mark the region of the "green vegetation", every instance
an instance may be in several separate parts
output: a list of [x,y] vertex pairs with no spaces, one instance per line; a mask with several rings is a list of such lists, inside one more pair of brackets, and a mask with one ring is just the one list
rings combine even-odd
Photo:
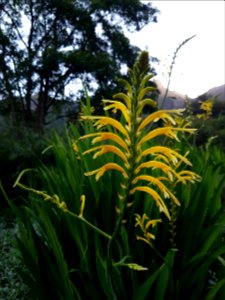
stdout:
[[15,244],[16,244],[16,236],[18,232],[18,229],[15,223],[9,222],[6,217],[0,216],[0,258],[1,256],[0,263],[0,299],[12,300],[17,299],[26,300],[30,299],[29,291],[28,287],[24,283],[20,275],[24,268],[24,266],[21,262],[21,258],[20,253],[17,248]]
[[[74,80],[83,81],[95,95],[93,99],[97,108],[103,95],[110,98],[116,87],[115,78],[121,74],[121,66],[132,66],[139,50],[130,44],[129,40],[124,34],[123,29],[137,31],[150,22],[156,22],[157,11],[151,3],[147,4],[138,0],[111,1],[85,0],[28,0],[1,0],[0,7],[0,99],[6,101],[5,112],[9,113],[15,127],[21,122],[41,133],[45,128],[46,118],[51,108],[55,106],[56,101],[80,100],[82,91],[65,96],[65,88],[70,83],[74,83]],[[94,81],[97,88],[92,87]]]
[[130,81],[121,80],[127,92],[118,92],[113,99],[104,101],[105,115],[100,117],[92,114],[89,99],[82,106],[81,119],[78,126],[73,125],[67,129],[64,135],[55,134],[43,155],[51,155],[52,159],[50,163],[39,162],[35,168],[24,170],[17,179],[14,186],[17,191],[23,190],[23,203],[19,206],[6,197],[18,223],[17,248],[22,258],[22,277],[24,282],[30,289],[33,299],[140,299],[171,300],[184,298],[193,300],[206,299],[222,299],[225,292],[225,248],[224,244],[225,212],[224,208],[225,166],[225,152],[220,148],[207,143],[201,147],[196,147],[190,134],[197,134],[190,126],[189,120],[182,115],[180,111],[161,111],[154,108],[152,113],[145,117],[142,113],[145,106],[154,105],[148,94],[155,90],[147,84],[150,79],[147,53],[143,51],[130,73]]

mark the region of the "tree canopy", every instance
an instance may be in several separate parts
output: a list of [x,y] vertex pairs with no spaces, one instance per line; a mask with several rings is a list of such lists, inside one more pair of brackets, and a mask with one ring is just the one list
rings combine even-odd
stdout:
[[76,79],[82,80],[89,89],[93,88],[93,81],[97,87],[94,95],[105,96],[110,94],[115,87],[115,78],[119,76],[122,66],[130,66],[134,63],[139,49],[131,45],[128,39],[124,34],[124,28],[133,31],[139,30],[148,23],[157,21],[157,9],[153,7],[151,3],[142,2],[137,0],[27,0],[0,0],[0,99],[8,99],[12,114],[18,111],[18,102],[22,113],[22,117],[29,126],[32,122],[41,127],[44,123],[45,117],[51,105],[58,99],[65,99],[65,87]]

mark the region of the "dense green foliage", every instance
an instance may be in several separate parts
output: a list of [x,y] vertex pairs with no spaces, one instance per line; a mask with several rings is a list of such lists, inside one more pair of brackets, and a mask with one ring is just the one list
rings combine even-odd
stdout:
[[[32,130],[22,126],[16,128],[12,125],[6,124],[4,130],[0,131],[0,138],[1,142],[0,153],[0,179],[8,195],[13,199],[17,199],[17,204],[21,202],[19,200],[21,193],[12,188],[13,184],[18,176],[22,169],[30,167],[30,168],[34,168],[38,166],[40,162],[44,163],[51,162],[51,157],[47,155],[42,155],[42,151],[47,147],[50,138],[50,134],[46,134],[41,136]],[[0,210],[7,205],[4,197],[0,197]]]
[[196,120],[192,123],[197,129],[198,127],[198,133],[195,139],[195,142],[197,146],[202,146],[206,144],[211,138],[211,142],[212,144],[217,146],[225,151],[225,114],[220,114],[220,115],[213,117],[209,118],[206,122],[202,122],[202,120],[194,119]]
[[21,300],[30,299],[29,290],[27,286],[25,286],[20,275],[21,270],[24,268],[23,264],[21,262],[20,252],[18,250],[16,246],[16,235],[18,231],[16,224],[6,217],[6,212],[4,217],[0,214],[0,258],[1,256],[0,263],[0,299],[8,300],[19,299]]
[[[161,177],[160,169],[147,170],[145,175],[151,175],[167,183],[168,188],[182,203],[178,207],[172,198],[162,197],[168,207],[171,218],[166,217],[159,212],[157,201],[153,201],[154,193],[137,193],[127,199],[135,201],[133,206],[124,206],[122,216],[114,206],[120,204],[118,194],[124,187],[120,185],[123,173],[113,171],[105,173],[97,183],[89,171],[97,170],[101,166],[109,166],[112,161],[121,165],[121,160],[114,152],[99,156],[95,159],[82,153],[94,146],[90,139],[80,139],[80,132],[72,125],[63,137],[56,134],[45,154],[51,152],[54,158],[50,165],[41,164],[35,169],[22,172],[15,184],[28,192],[25,203],[18,208],[8,199],[9,204],[19,223],[18,246],[26,268],[22,278],[30,288],[33,297],[39,299],[128,299],[139,300],[143,299],[170,300],[186,298],[194,300],[205,299],[221,299],[225,289],[225,277],[224,262],[225,258],[224,235],[225,218],[223,194],[225,183],[225,153],[218,148],[207,147],[197,148],[189,143],[188,137],[180,130],[179,135],[180,142],[173,140],[168,136],[160,136],[156,139],[147,141],[145,149],[165,150],[168,156],[162,154],[153,162],[156,167],[162,156],[167,164],[172,153],[168,146],[183,153],[189,152],[189,158],[193,165],[192,169],[183,174],[186,184]],[[86,122],[80,125],[84,134],[95,133],[95,128],[91,122],[90,105],[83,108],[86,113]],[[138,84],[132,91],[139,101],[144,94],[144,86],[141,82],[142,89],[137,95]],[[125,125],[125,118],[130,119],[121,105],[123,116],[120,123]],[[202,180],[191,184],[195,177],[193,171],[202,176]],[[149,132],[156,132],[162,126],[158,123],[156,127],[150,127]],[[160,131],[173,133],[168,125]],[[141,218],[143,227],[137,226],[138,214]],[[173,163],[179,169],[180,163],[174,158]],[[148,133],[143,130],[140,135],[145,138]],[[101,150],[110,145],[102,143]],[[159,192],[161,186],[156,186],[154,191]],[[149,182],[145,188],[154,187]],[[162,222],[157,223],[155,219],[160,218]],[[161,145],[167,148],[154,148]],[[158,116],[166,114],[158,112]],[[107,117],[105,121],[113,121]],[[123,98],[121,93],[116,96]],[[117,132],[109,130],[111,134]],[[145,162],[149,160],[147,155]],[[25,185],[28,181],[30,186]]]
[[[129,248],[129,237],[123,226],[119,249],[128,255],[118,268],[115,275],[118,286],[118,293],[125,299],[145,299],[145,295],[154,299],[181,299],[185,295],[190,299],[205,299],[206,295],[210,293],[207,299],[223,299],[218,296],[223,294],[224,268],[223,262],[225,258],[224,237],[224,208],[222,202],[223,189],[225,184],[224,170],[225,164],[225,154],[218,149],[198,150],[194,148],[191,154],[195,170],[199,172],[203,177],[202,181],[190,188],[190,185],[176,189],[176,195],[183,201],[180,208],[171,207],[172,221],[163,220],[157,231],[153,249],[140,241],[133,241]],[[55,299],[77,299],[87,297],[93,299],[105,297],[110,294],[110,288],[107,284],[107,278],[105,262],[106,240],[90,229],[86,225],[63,212],[52,204],[44,201],[37,196],[31,195],[27,204],[19,209],[14,208],[20,225],[19,248],[23,256],[23,261],[31,273],[26,272],[25,281],[31,288],[33,294],[40,299],[47,299],[51,296]],[[78,137],[75,129],[66,142],[57,135],[49,152],[53,150],[56,164],[49,167],[39,167],[37,180],[33,187],[47,191],[51,195],[56,194],[65,201],[70,210],[78,214],[80,210],[80,195],[84,187],[87,194],[84,215],[86,219],[108,232],[112,230],[114,208],[112,202],[115,192],[113,187],[118,180],[118,176],[112,174],[103,178],[99,189],[92,178],[87,179],[80,171],[81,167],[80,162],[75,156],[71,144],[71,138]],[[125,264],[129,262],[136,262],[139,266],[149,267],[148,271],[141,271],[129,270]],[[147,212],[155,209],[145,196],[141,200]],[[217,298],[210,298],[211,294],[216,293],[218,288]],[[55,288],[56,281],[58,289]]]

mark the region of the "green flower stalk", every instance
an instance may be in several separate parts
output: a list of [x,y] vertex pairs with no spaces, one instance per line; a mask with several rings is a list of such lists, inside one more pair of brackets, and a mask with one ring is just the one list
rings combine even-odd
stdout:
[[[169,198],[177,205],[181,205],[179,201],[169,188],[170,184],[175,182],[181,182],[185,184],[188,180],[192,182],[199,179],[199,176],[188,170],[177,171],[177,165],[181,163],[191,166],[191,162],[185,156],[181,155],[178,151],[165,146],[155,145],[154,141],[159,137],[162,136],[179,141],[177,133],[184,132],[194,133],[195,129],[176,126],[175,118],[182,114],[182,110],[158,110],[143,118],[143,108],[147,105],[155,105],[155,103],[151,98],[146,97],[154,88],[146,86],[153,74],[147,75],[149,68],[149,62],[148,53],[143,51],[134,67],[130,72],[130,82],[122,80],[127,92],[114,95],[113,100],[103,100],[105,110],[114,112],[121,111],[121,122],[114,117],[106,116],[82,116],[81,120],[92,120],[96,128],[96,132],[82,136],[81,140],[91,138],[93,147],[84,152],[84,155],[93,153],[93,159],[110,152],[119,158],[119,162],[109,162],[94,170],[84,173],[88,176],[95,175],[97,182],[108,170],[117,170],[122,174],[123,180],[118,196],[117,210],[123,215],[128,203],[128,199],[136,192],[143,192],[149,195],[156,203],[160,211],[170,219],[170,214],[167,206],[166,199]],[[160,120],[166,125],[164,126],[154,126],[155,123]],[[109,125],[112,130],[107,132]],[[155,175],[157,169],[159,175]]]

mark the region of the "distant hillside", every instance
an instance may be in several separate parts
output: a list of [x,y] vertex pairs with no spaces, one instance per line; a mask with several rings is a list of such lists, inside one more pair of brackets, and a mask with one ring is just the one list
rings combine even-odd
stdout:
[[[182,94],[175,91],[169,91],[167,95],[167,97],[163,104],[163,107],[161,107],[162,103],[166,90],[166,88],[162,85],[160,81],[156,80],[155,82],[160,93],[158,99],[159,108],[160,107],[166,109],[170,109],[183,108],[185,104],[185,99],[186,99],[185,95]],[[203,101],[212,97],[217,97],[217,100],[221,102],[225,102],[225,84],[220,86],[211,88],[208,91],[194,99],[188,99],[191,101],[195,102],[200,100]]]
[[155,81],[155,82],[160,93],[158,97],[158,103],[159,107],[166,109],[169,109],[180,108],[184,107],[185,97],[186,96],[175,91],[169,91],[167,95],[167,97],[163,104],[163,107],[160,106],[162,106],[162,102],[164,98],[164,96],[166,92],[166,87],[163,86],[160,81],[156,80]]
[[219,101],[224,101],[225,103],[225,84],[217,87],[215,87],[207,91],[206,94],[209,97],[217,97],[218,102]]

